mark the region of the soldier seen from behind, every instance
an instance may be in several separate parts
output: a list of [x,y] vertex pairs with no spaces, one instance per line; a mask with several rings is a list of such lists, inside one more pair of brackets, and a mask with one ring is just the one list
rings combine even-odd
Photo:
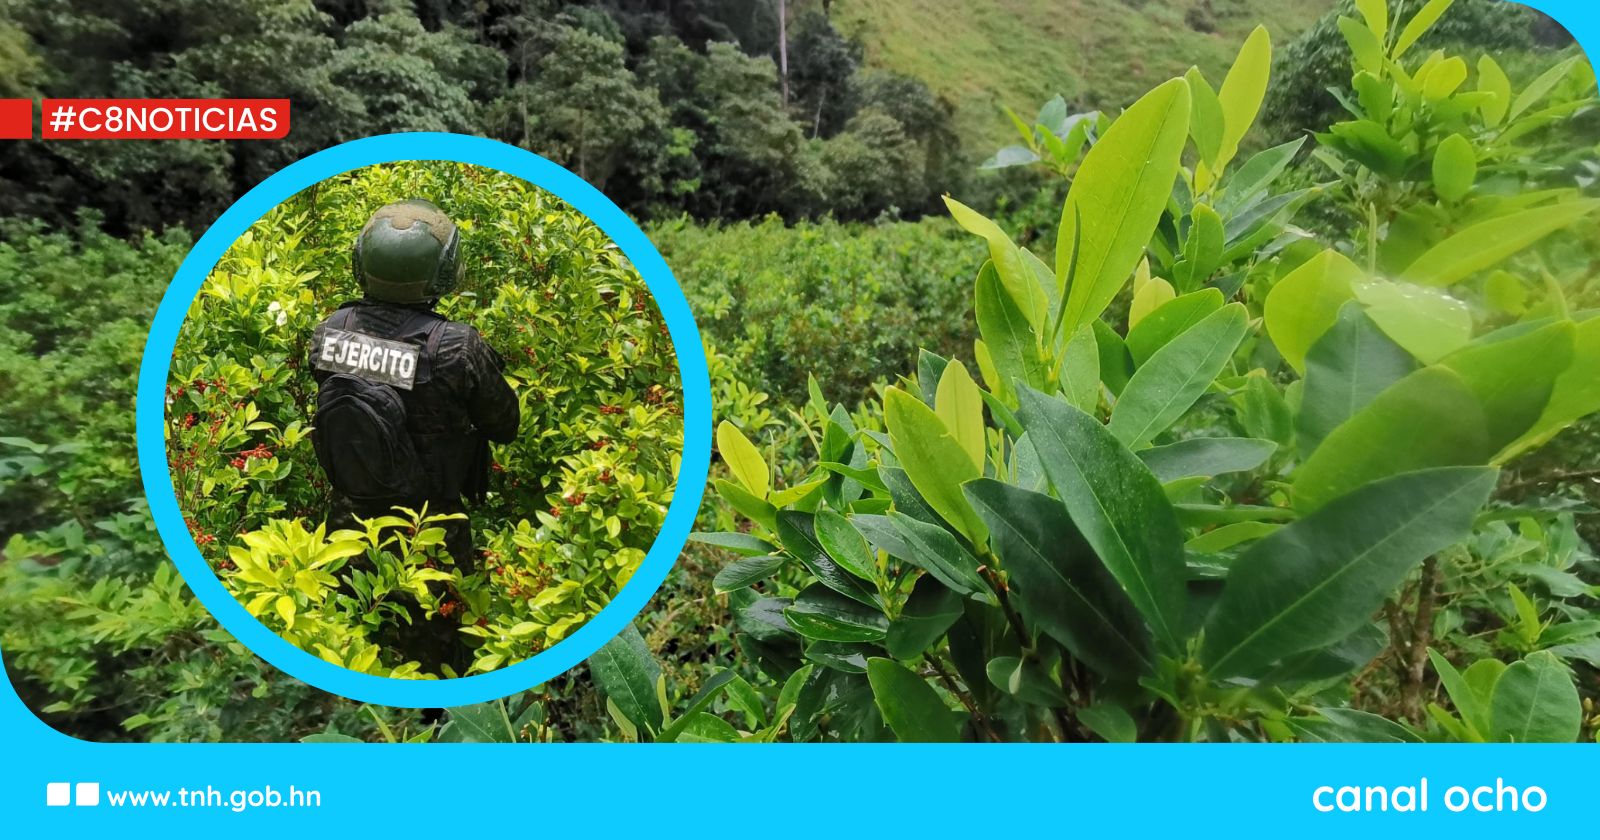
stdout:
[[[342,306],[313,330],[309,359],[320,387],[312,434],[315,451],[333,489],[329,528],[360,528],[356,520],[388,515],[398,506],[435,514],[467,513],[466,502],[484,498],[491,461],[488,442],[510,442],[520,423],[519,401],[502,374],[504,362],[471,325],[448,320],[434,310],[439,300],[458,286],[461,269],[459,231],[447,216],[431,202],[413,199],[388,205],[376,211],[355,239],[353,269],[364,295]],[[456,622],[447,615],[427,616],[415,602],[405,605],[411,621],[392,638],[374,640],[436,672],[444,665],[460,675],[472,657]],[[469,519],[446,520],[446,549],[458,568],[470,575],[476,562]]]

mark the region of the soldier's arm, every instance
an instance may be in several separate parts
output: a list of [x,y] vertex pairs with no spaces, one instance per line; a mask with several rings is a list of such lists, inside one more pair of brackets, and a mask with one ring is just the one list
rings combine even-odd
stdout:
[[466,342],[466,367],[467,379],[464,393],[468,413],[475,427],[489,440],[505,444],[515,438],[520,424],[520,407],[516,394],[506,381],[503,373],[504,361],[474,329]]

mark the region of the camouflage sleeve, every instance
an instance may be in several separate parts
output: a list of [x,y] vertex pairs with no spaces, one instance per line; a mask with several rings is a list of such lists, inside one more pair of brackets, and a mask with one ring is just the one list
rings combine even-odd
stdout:
[[503,377],[504,361],[476,330],[468,327],[463,338],[460,349],[463,371],[461,395],[468,414],[474,426],[489,440],[499,443],[509,442],[515,437],[520,425],[520,408],[517,395]]

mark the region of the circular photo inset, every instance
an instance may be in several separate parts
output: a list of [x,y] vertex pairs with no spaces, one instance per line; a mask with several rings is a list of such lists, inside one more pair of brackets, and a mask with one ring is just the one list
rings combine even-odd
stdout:
[[616,245],[589,219],[545,190],[494,169],[448,161],[406,161],[354,169],[303,190],[261,218],[221,257],[188,311],[167,376],[166,448],[174,489],[194,541],[227,590],[261,623],[301,649],[353,671],[387,677],[450,678],[491,671],[528,658],[565,638],[602,609],[635,571],[656,537],[672,497],[683,442],[682,393],[671,337],[641,277]]

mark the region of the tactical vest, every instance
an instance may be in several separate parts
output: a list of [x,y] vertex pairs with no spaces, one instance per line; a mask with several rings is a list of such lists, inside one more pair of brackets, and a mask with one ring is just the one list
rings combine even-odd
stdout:
[[457,508],[462,497],[479,498],[486,489],[489,461],[488,443],[475,429],[461,397],[474,383],[460,380],[483,375],[451,354],[464,354],[459,339],[471,331],[427,309],[357,300],[340,308],[313,331],[309,356],[320,389],[317,415],[328,428],[319,428],[313,418],[313,443],[335,492],[347,497],[356,508],[380,512],[394,505]]

